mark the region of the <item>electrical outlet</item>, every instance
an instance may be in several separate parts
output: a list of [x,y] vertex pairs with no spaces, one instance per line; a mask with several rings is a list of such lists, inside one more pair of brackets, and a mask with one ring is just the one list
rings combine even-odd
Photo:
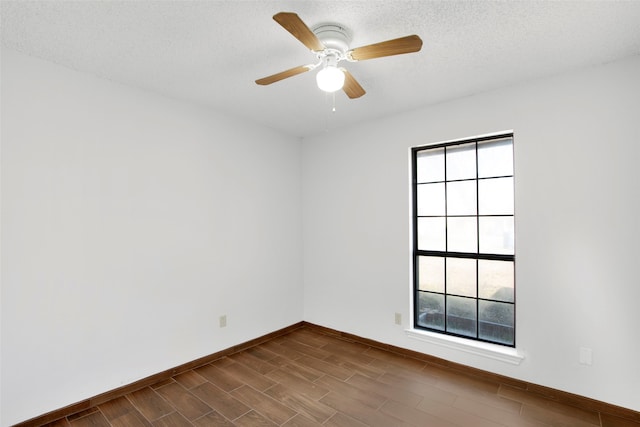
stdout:
[[227,326],[227,316],[225,315],[223,315],[219,317],[219,326],[222,328]]
[[395,313],[395,324],[398,325],[402,325],[402,317],[401,313]]
[[593,353],[591,348],[581,347],[579,350],[579,363],[586,366],[592,366],[593,360]]

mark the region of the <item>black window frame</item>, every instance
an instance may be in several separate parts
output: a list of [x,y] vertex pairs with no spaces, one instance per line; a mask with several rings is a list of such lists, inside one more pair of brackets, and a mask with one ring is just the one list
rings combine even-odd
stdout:
[[[462,338],[474,341],[485,342],[502,346],[516,348],[516,289],[515,270],[516,266],[515,243],[515,144],[513,132],[485,136],[458,140],[420,146],[411,148],[412,204],[412,231],[413,303],[413,328]],[[475,143],[476,174],[475,179],[476,183],[483,179],[478,177],[478,144],[484,142],[511,138],[512,150],[511,154],[513,173],[502,177],[512,177],[514,186],[514,204],[512,217],[514,222],[514,247],[513,254],[481,253],[478,245],[478,252],[449,252],[446,245],[444,251],[418,249],[418,191],[418,174],[417,163],[418,153],[430,150],[445,149],[445,189],[447,182],[456,182],[455,178],[448,181],[446,175],[446,148]],[[419,324],[419,310],[420,292],[427,292],[420,289],[418,274],[420,256],[440,257],[445,258],[445,263],[447,257],[481,260],[508,261],[513,262],[513,302],[507,302],[513,306],[513,344],[481,338],[479,331],[480,327],[479,312],[480,301],[498,302],[502,303],[506,301],[480,297],[478,291],[478,276],[476,273],[476,297],[466,297],[475,300],[476,308],[476,330],[475,337],[456,333],[447,330],[447,295],[460,296],[447,293],[445,277],[444,300],[444,330],[427,327]],[[478,185],[476,185],[476,203],[479,204]],[[445,225],[449,217],[445,211]],[[482,216],[476,210],[476,219]],[[502,178],[497,176],[490,178]]]

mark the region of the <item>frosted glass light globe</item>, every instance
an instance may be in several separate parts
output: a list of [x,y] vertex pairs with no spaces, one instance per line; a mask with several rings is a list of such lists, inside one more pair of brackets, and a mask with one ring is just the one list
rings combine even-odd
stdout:
[[320,89],[326,92],[334,92],[341,89],[343,87],[345,78],[344,72],[336,67],[331,65],[327,66],[318,72],[316,76],[317,84]]

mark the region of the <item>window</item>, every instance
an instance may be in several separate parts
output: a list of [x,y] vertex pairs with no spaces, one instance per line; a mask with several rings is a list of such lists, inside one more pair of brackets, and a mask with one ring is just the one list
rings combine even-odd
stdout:
[[450,142],[412,149],[413,239],[414,281],[414,324],[416,328],[514,347],[515,343],[515,284],[514,215],[513,134]]

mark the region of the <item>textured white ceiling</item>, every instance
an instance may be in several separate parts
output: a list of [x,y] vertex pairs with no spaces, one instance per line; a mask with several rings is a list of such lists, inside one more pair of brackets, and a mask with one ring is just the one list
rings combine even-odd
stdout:
[[[2,45],[108,79],[207,105],[217,110],[238,115],[297,136],[306,136],[367,120],[574,69],[640,54],[640,1],[518,1],[234,1],[11,1],[1,0]],[[368,93],[360,99],[350,100],[340,91],[335,96],[336,113],[331,112],[333,97],[317,89],[313,71],[266,86],[255,85],[254,80],[292,67],[314,62],[316,57],[271,18],[278,11],[295,11],[310,27],[328,21],[340,23],[353,32],[351,48],[416,33],[424,40],[422,52],[345,64]]]

